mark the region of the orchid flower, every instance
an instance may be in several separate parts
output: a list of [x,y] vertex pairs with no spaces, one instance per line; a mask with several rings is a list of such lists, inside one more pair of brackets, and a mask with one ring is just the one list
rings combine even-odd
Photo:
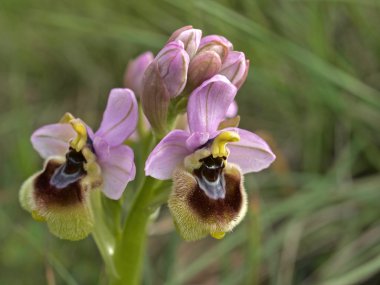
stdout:
[[59,123],[47,125],[38,129],[32,134],[31,141],[35,149],[45,161],[44,169],[31,177],[22,185],[20,193],[20,201],[23,208],[30,212],[35,219],[46,222],[51,232],[62,239],[76,240],[83,239],[92,231],[94,220],[89,198],[93,190],[100,189],[108,198],[116,200],[120,198],[129,181],[133,180],[135,175],[134,152],[123,142],[134,132],[137,121],[137,103],[133,92],[128,89],[113,89],[110,93],[106,109],[99,129],[94,133],[82,120],[75,118],[67,112]]
[[242,219],[246,212],[247,198],[243,183],[243,174],[260,171],[268,167],[274,161],[275,156],[265,141],[255,134],[239,128],[226,126],[223,122],[238,90],[224,75],[216,75],[195,89],[190,95],[187,108],[189,131],[181,130],[174,130],[167,134],[153,150],[146,161],[145,170],[146,174],[160,180],[173,179],[173,187],[168,203],[177,228],[185,240],[197,240],[209,234],[216,238],[222,238],[226,232],[231,231]]

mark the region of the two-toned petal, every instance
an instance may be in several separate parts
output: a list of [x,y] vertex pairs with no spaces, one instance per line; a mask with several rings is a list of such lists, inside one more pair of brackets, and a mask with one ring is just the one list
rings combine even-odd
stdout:
[[191,132],[205,132],[212,133],[216,131],[220,123],[225,117],[228,109],[235,97],[237,89],[225,76],[220,75],[216,75],[204,83],[193,91],[189,98],[187,110],[189,126]]
[[38,129],[32,134],[31,139],[32,144],[35,150],[39,153],[41,157],[45,159],[51,156],[64,156],[68,149],[70,140],[76,136],[76,133],[70,124],[58,123],[44,126]]
[[112,89],[110,93],[106,109],[103,115],[103,119],[99,129],[95,134],[95,136],[99,136],[106,140],[109,146],[117,146],[123,143],[134,131],[137,125],[138,113],[137,102],[133,91],[129,89]]
[[228,144],[228,148],[230,152],[228,159],[228,161],[237,164],[242,170],[243,174],[251,172],[257,172],[269,167],[276,157],[266,142],[261,138],[257,135],[249,131],[238,128],[229,128],[224,131],[233,131],[238,133],[240,137],[240,141]]
[[188,132],[181,130],[174,130],[169,133],[166,137],[164,137],[151,153],[148,158],[145,165],[145,174],[161,180],[170,179],[174,170],[177,165],[181,163],[188,154],[191,153],[186,146],[186,142],[189,136]]

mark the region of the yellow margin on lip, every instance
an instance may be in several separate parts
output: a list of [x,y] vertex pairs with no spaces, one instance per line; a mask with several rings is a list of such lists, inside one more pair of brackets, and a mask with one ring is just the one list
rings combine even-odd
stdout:
[[225,232],[210,232],[210,234],[213,238],[217,239],[221,239],[225,236]]

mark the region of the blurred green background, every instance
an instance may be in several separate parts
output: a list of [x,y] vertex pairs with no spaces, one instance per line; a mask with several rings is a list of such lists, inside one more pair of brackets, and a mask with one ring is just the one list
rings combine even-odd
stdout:
[[79,1],[1,0],[0,7],[0,284],[107,284],[101,259],[91,238],[75,243],[59,240],[49,234],[46,225],[37,223],[18,205],[18,190],[23,180],[40,168],[42,161],[33,150],[29,140],[32,131],[41,125],[57,121],[68,110],[93,126],[98,125],[110,88],[122,86],[123,72],[128,61],[145,50],[158,51],[172,32],[181,26],[191,24],[209,34],[222,34],[234,43],[235,50],[243,50],[251,61],[251,70],[247,81],[238,94],[242,127],[258,132],[269,141],[278,158],[275,164],[266,171],[245,177],[250,201],[249,213],[243,223],[221,242],[210,238],[194,243],[184,243],[174,231],[170,217],[165,207],[151,229],[143,284],[225,284],[316,284],[335,285],[358,284],[380,284],[380,16],[380,0],[307,0],[141,1],[126,1],[85,0]]

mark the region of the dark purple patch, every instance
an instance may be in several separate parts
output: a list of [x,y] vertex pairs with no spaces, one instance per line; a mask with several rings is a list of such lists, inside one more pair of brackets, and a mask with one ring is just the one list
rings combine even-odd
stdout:
[[225,185],[225,191],[226,191],[224,199],[215,199],[209,198],[201,188],[197,184],[193,192],[189,195],[188,200],[191,207],[199,216],[206,220],[212,219],[229,220],[235,218],[239,213],[242,207],[243,199],[240,187],[241,178],[234,175],[224,173]]
[[60,167],[64,164],[58,162],[54,160],[49,160],[44,170],[41,174],[36,177],[34,184],[35,189],[34,193],[37,203],[41,203],[49,205],[54,205],[65,206],[72,205],[77,203],[81,203],[83,199],[80,182],[80,177],[75,181],[69,184],[63,188],[58,188],[51,183],[52,178]]

